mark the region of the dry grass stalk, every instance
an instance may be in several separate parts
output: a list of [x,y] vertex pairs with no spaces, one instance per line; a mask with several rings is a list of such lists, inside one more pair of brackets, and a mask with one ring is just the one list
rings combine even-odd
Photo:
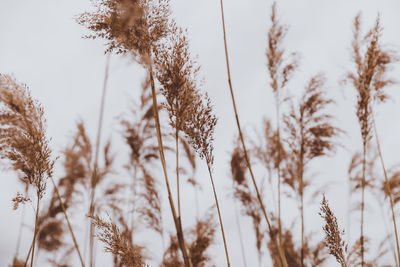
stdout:
[[[88,197],[91,201],[91,191],[93,183],[93,147],[91,141],[87,135],[84,123],[80,121],[76,126],[77,128],[75,133],[72,138],[72,143],[63,150],[64,158],[63,167],[64,165],[65,175],[60,179],[59,184],[55,188],[51,204],[48,211],[54,216],[59,212],[78,205],[83,200],[77,200],[76,198],[81,195],[85,195],[85,192],[89,191],[90,193]],[[103,148],[104,164],[101,168],[97,165],[96,186],[101,183],[104,179],[111,171],[113,161],[113,157],[110,153],[110,144],[108,141]],[[95,202],[96,198],[92,200]]]
[[[22,180],[35,188],[37,197],[34,233],[32,245],[31,267],[33,265],[35,245],[38,227],[40,201],[45,192],[47,179],[53,175],[53,170],[54,162],[51,158],[51,152],[45,132],[45,121],[43,109],[38,101],[34,100],[30,94],[29,89],[24,85],[18,84],[16,80],[8,75],[0,75],[0,82],[0,157],[9,161],[15,171],[23,174]],[[20,198],[16,201],[24,199]]]
[[372,121],[374,129],[375,137],[377,143],[377,147],[378,153],[381,163],[384,175],[385,181],[384,183],[385,185],[384,189],[385,195],[389,197],[389,201],[391,209],[392,219],[395,237],[396,242],[397,256],[397,263],[395,264],[400,264],[400,249],[398,233],[396,219],[394,207],[395,202],[392,195],[392,192],[387,172],[384,164],[383,157],[380,145],[380,143],[376,127],[374,115],[372,113]]
[[[372,112],[374,102],[384,102],[387,98],[384,88],[394,83],[392,79],[387,78],[386,74],[390,65],[398,60],[393,52],[383,49],[380,40],[382,29],[379,16],[374,25],[364,36],[361,37],[360,14],[354,18],[354,35],[352,44],[353,60],[356,68],[356,72],[349,72],[346,79],[351,82],[357,93],[357,98],[356,113],[360,126],[363,147],[364,167],[364,172],[361,186],[362,188],[361,215],[360,234],[362,266],[364,265],[364,210],[365,202],[364,198],[365,180],[365,160],[367,152],[367,146],[372,134]],[[400,260],[400,252],[398,248],[398,256]]]
[[[132,201],[130,229],[134,232],[135,211],[139,211],[146,224],[163,236],[161,207],[159,190],[155,180],[149,167],[153,166],[155,160],[159,160],[158,152],[158,148],[155,144],[155,128],[153,108],[151,101],[151,96],[148,91],[149,81],[147,78],[143,84],[140,104],[135,104],[131,110],[130,114],[125,116],[121,121],[123,128],[125,142],[130,146],[130,160],[128,168],[133,169],[132,194]],[[136,208],[136,198],[138,194],[143,201],[139,202],[139,206]],[[137,182],[146,190],[137,192]]]
[[231,170],[233,181],[234,198],[238,200],[241,204],[243,208],[243,213],[251,218],[253,222],[253,227],[255,232],[256,242],[256,247],[258,252],[259,260],[261,260],[262,254],[262,245],[264,241],[265,235],[263,231],[261,222],[262,218],[262,213],[258,206],[257,199],[253,197],[253,193],[250,188],[247,182],[246,176],[246,172],[247,168],[245,158],[243,151],[238,143],[232,153],[230,162]]
[[[207,252],[208,248],[209,248],[213,245],[215,241],[215,237],[216,225],[213,217],[211,213],[209,213],[201,220],[197,220],[195,227],[187,231],[187,235],[191,241],[188,246],[190,253],[192,262],[194,267],[199,267],[209,265],[211,264],[211,259]],[[179,247],[175,236],[171,236],[170,240],[170,244],[164,254],[162,266],[169,267],[182,266],[182,260],[178,252]]]
[[196,75],[199,69],[191,57],[186,32],[173,24],[168,35],[168,41],[160,44],[155,53],[155,71],[157,79],[162,86],[160,90],[166,100],[164,104],[169,116],[170,124],[175,130],[176,171],[177,183],[178,216],[181,217],[179,169],[179,148],[180,132],[184,130],[184,125],[191,112],[191,108],[196,97]]
[[141,267],[146,266],[143,259],[142,252],[142,247],[136,246],[132,246],[126,238],[120,231],[116,225],[110,221],[108,222],[104,220],[97,216],[91,217],[93,225],[98,229],[97,237],[100,241],[104,243],[104,247],[106,252],[110,252],[118,257],[120,261],[123,266],[132,267]]
[[169,18],[170,13],[169,0],[163,0],[159,1],[151,0],[102,0],[97,3],[98,9],[93,13],[84,13],[78,18],[78,22],[94,32],[93,38],[99,37],[108,40],[108,47],[107,51],[115,51],[118,53],[130,54],[135,60],[145,67],[149,74],[151,87],[154,113],[160,157],[162,165],[168,193],[168,197],[180,246],[185,262],[185,267],[191,267],[192,265],[185,246],[183,232],[175,208],[170,189],[163,147],[161,130],[158,112],[153,69],[153,61],[154,53],[157,48],[157,43],[161,41],[169,32],[170,19]]
[[[91,179],[91,193],[90,197],[89,216],[93,216],[95,208],[95,202],[94,204],[96,187],[98,182],[98,160],[99,150],[101,138],[103,118],[105,105],[105,101],[106,93],[108,78],[109,70],[110,54],[108,54],[107,59],[104,79],[100,106],[98,126],[95,146],[93,166],[93,171]],[[89,248],[90,258],[90,266],[94,266],[94,231],[93,224],[90,224],[90,232],[89,236],[90,242]]]
[[340,230],[339,225],[338,227],[337,219],[330,208],[326,199],[324,195],[321,204],[321,212],[318,214],[324,219],[325,223],[323,227],[325,234],[325,244],[328,249],[330,254],[335,257],[338,263],[343,267],[349,266],[347,262],[347,245],[343,239],[344,231]]
[[325,155],[334,149],[333,139],[340,131],[337,127],[333,126],[331,122],[332,117],[325,110],[327,106],[333,103],[333,100],[324,97],[324,93],[322,90],[324,83],[324,78],[321,74],[312,77],[306,87],[300,103],[296,107],[292,104],[290,113],[284,117],[285,129],[287,136],[284,141],[287,145],[287,152],[288,158],[285,162],[286,166],[286,173],[283,181],[290,186],[298,196],[300,201],[301,231],[301,259],[302,267],[304,264],[304,248],[305,242],[304,225],[304,195],[305,189],[309,184],[304,178],[307,165],[314,159]]
[[[294,54],[288,59],[282,44],[287,32],[288,28],[287,26],[281,25],[276,13],[277,13],[276,2],[273,2],[271,9],[271,14],[270,18],[272,24],[268,32],[268,46],[266,54],[268,61],[268,67],[269,75],[271,80],[270,85],[273,91],[275,98],[277,137],[277,143],[281,143],[280,130],[280,123],[281,117],[280,113],[281,97],[281,93],[285,88],[298,64]],[[277,152],[277,160],[275,166],[277,173],[278,205],[278,229],[279,242],[281,242],[281,167],[281,163],[283,155],[280,154],[282,150],[278,149]]]
[[185,123],[184,128],[184,132],[189,143],[197,153],[201,159],[204,159],[207,165],[210,179],[212,187],[220,225],[224,246],[227,265],[229,267],[230,263],[226,239],[218,199],[214,182],[212,169],[214,161],[214,155],[213,153],[214,147],[213,143],[214,139],[214,132],[217,121],[216,117],[213,113],[210,99],[207,94],[202,95],[199,91],[193,94],[194,98],[191,107],[191,112],[189,113],[189,117]]
[[[289,266],[294,267],[299,267],[303,264],[314,267],[320,266],[324,266],[324,264],[327,259],[325,251],[325,245],[323,242],[319,242],[313,245],[310,244],[310,239],[309,237],[305,239],[304,250],[304,263],[301,262],[301,248],[296,243],[293,237],[292,231],[289,229],[283,228],[282,235],[282,246],[284,250]],[[274,266],[279,265],[279,258],[278,253],[271,239],[268,242],[268,248],[270,252]],[[278,231],[278,226],[274,226],[274,231],[276,235]]]
[[[267,222],[269,232],[271,235],[272,227],[269,219],[256,182],[254,176],[245,143],[243,134],[241,128],[233,90],[231,79],[229,60],[227,45],[227,41],[226,34],[224,13],[223,4],[223,0],[220,1],[221,11],[221,15],[223,30],[224,43],[226,63],[228,79],[228,83],[232,100],[233,108],[234,110],[236,123],[238,128],[239,136],[245,156],[246,160],[247,166],[249,170],[252,181],[256,191],[258,201],[263,212],[263,214]],[[277,239],[275,243],[278,249],[281,261],[282,267],[287,267],[288,265],[286,261],[285,256],[281,247]]]

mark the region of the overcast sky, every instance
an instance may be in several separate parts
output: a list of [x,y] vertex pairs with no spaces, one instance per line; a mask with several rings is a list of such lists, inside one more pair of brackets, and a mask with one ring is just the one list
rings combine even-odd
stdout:
[[[81,119],[85,122],[90,138],[95,139],[98,113],[106,61],[104,41],[100,40],[83,39],[86,30],[75,22],[74,17],[81,13],[92,9],[89,1],[77,0],[62,1],[58,0],[0,0],[0,73],[12,74],[20,82],[26,83],[30,88],[33,96],[43,104],[46,113],[48,132],[55,157],[65,147],[74,131],[76,122]],[[395,0],[368,1],[364,0],[283,0],[278,2],[278,13],[281,21],[290,26],[285,43],[288,52],[301,52],[301,65],[289,87],[293,95],[298,95],[309,78],[316,73],[324,72],[327,78],[326,92],[338,102],[332,111],[338,126],[347,132],[339,141],[342,145],[335,156],[318,160],[312,165],[310,174],[315,172],[316,184],[320,186],[328,184],[324,189],[342,227],[350,227],[348,239],[352,242],[358,235],[358,212],[351,217],[350,224],[347,215],[347,167],[352,153],[361,148],[361,143],[358,126],[354,111],[355,97],[350,87],[345,87],[339,83],[346,71],[352,68],[350,53],[353,19],[358,12],[362,12],[363,30],[371,27],[379,13],[384,29],[382,40],[389,48],[400,51],[400,40],[398,28],[400,24],[400,2]],[[173,13],[178,23],[188,29],[191,51],[199,57],[206,88],[215,106],[215,112],[219,120],[215,135],[215,175],[217,190],[219,192],[232,266],[243,266],[235,220],[234,203],[230,197],[229,156],[234,138],[237,131],[227,83],[219,1],[171,0]],[[271,1],[253,0],[249,1],[225,0],[225,14],[233,84],[242,126],[250,133],[260,129],[263,118],[274,118],[274,103],[267,72],[265,56]],[[138,96],[145,71],[125,57],[112,55],[110,66],[110,74],[106,103],[103,141],[110,137],[114,142],[113,148],[121,165],[126,162],[128,151],[121,140],[118,123],[116,117],[129,109],[129,99]],[[0,267],[11,263],[15,250],[22,209],[13,211],[11,200],[23,188],[13,173],[4,172],[0,189]],[[385,161],[389,167],[399,162],[398,151],[400,146],[398,117],[400,113],[400,94],[397,85],[389,89],[392,100],[376,109],[376,117]],[[381,211],[371,202],[367,210],[366,232],[378,243],[385,233],[382,229]],[[322,239],[321,228],[322,222],[317,213],[320,195],[306,207],[306,232],[315,232],[316,240]],[[241,221],[244,236],[248,266],[258,266],[251,222],[242,216]],[[211,189],[204,164],[199,162],[198,176],[203,188],[201,210],[205,211],[213,202]],[[194,220],[192,189],[186,185],[183,195],[183,226],[190,226]],[[290,226],[298,214],[295,203],[290,199],[282,204],[285,225]],[[218,242],[210,251],[217,267],[226,265],[219,230],[216,236]],[[161,245],[148,241],[150,237],[142,233],[143,245],[150,245],[151,256],[157,259],[161,258]],[[25,228],[20,253],[25,258],[32,232]],[[109,258],[105,256],[99,243],[98,252],[98,266],[110,266]],[[173,231],[169,207],[166,201],[164,215],[168,230]],[[75,219],[79,242],[83,243],[85,227]],[[31,227],[32,207],[27,204],[25,222]],[[393,71],[394,77],[399,77],[400,70],[397,66]],[[57,167],[55,178],[62,176],[62,169]],[[40,263],[45,261],[45,253],[39,253]],[[269,257],[265,257],[261,266],[268,266]],[[256,177],[265,177],[265,173],[257,172]],[[159,187],[166,190],[162,179]],[[328,265],[337,266],[331,260]],[[273,211],[272,203],[267,204]],[[156,240],[157,236],[149,233]],[[387,257],[389,263],[393,258]],[[128,175],[122,172],[120,176]]]

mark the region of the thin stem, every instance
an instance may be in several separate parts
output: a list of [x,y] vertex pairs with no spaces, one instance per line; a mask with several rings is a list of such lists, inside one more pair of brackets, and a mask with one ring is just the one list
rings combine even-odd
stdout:
[[179,245],[182,252],[183,257],[185,265],[185,267],[193,267],[193,266],[185,245],[183,232],[179,217],[177,217],[175,206],[173,201],[170,187],[167,172],[167,170],[162,141],[161,129],[160,124],[158,111],[158,107],[156,95],[152,65],[150,61],[148,68],[150,79],[152,93],[153,107],[154,116],[156,127],[158,146],[161,161],[165,180],[166,185],[168,194],[168,198],[177,234]]
[[279,243],[273,235],[272,228],[264,205],[257,185],[254,176],[244,140],[244,139],[240,125],[238,114],[236,106],[236,102],[234,96],[231,80],[229,61],[227,46],[226,34],[224,14],[223,7],[223,0],[220,0],[221,12],[223,31],[224,43],[226,63],[228,79],[228,83],[229,85],[236,122],[238,129],[239,135],[244,153],[246,161],[251,177],[254,186],[256,191],[258,201],[262,210],[264,216],[267,222],[269,232],[277,248],[282,266],[288,267],[287,261],[282,249]]
[[301,116],[301,136],[300,145],[301,143],[300,155],[299,160],[300,160],[299,164],[300,170],[299,169],[300,187],[300,199],[301,225],[301,266],[304,267],[304,179],[304,156],[305,152],[304,145],[305,147],[304,138],[304,137],[303,116],[302,118]]
[[385,179],[386,189],[387,190],[390,202],[392,217],[393,226],[395,235],[397,251],[398,262],[400,263],[400,250],[398,234],[397,227],[396,219],[394,209],[394,204],[388,177],[386,169],[384,164],[383,157],[380,145],[380,143],[376,126],[375,121],[374,115],[372,112],[372,117],[374,129],[377,145],[378,152],[382,167]]
[[[23,226],[25,224],[23,224],[25,213],[25,205],[23,205],[21,214],[21,218],[19,230],[18,236],[17,240],[16,251],[14,258],[18,259],[19,252],[20,248],[21,239]],[[28,193],[29,186],[30,185],[26,184],[25,191],[25,195],[29,194]]]
[[31,255],[32,248],[33,242],[31,242],[31,245],[28,251],[24,265],[24,267],[26,267],[28,263],[29,259]]
[[35,246],[36,242],[36,238],[38,230],[38,225],[39,213],[40,195],[38,191],[37,196],[37,203],[35,219],[34,236],[33,235],[32,248],[31,262],[30,266],[32,267],[33,266],[34,258]]
[[277,128],[277,132],[278,152],[277,173],[278,181],[278,230],[279,244],[282,244],[282,235],[281,216],[281,171],[280,167],[281,159],[281,151],[280,144],[281,146],[280,133],[280,110],[279,105],[280,107],[280,102],[279,89],[277,89],[276,92],[275,97],[276,95],[275,102],[276,110]]
[[[96,139],[95,152],[94,165],[91,184],[90,209],[89,207],[89,217],[93,216],[95,207],[94,206],[95,189],[97,185],[98,179],[98,159],[100,142],[102,129],[103,120],[105,104],[105,101],[109,70],[110,54],[108,54],[106,63],[105,74],[103,83],[103,87],[101,101],[99,116],[97,135]],[[94,226],[90,221],[90,237],[89,235],[90,241],[90,267],[94,267]]]
[[304,198],[302,193],[301,196],[301,204],[300,202],[301,208],[300,206],[301,212],[301,266],[303,267],[304,265]]
[[365,196],[366,172],[366,152],[367,148],[366,145],[366,141],[364,141],[363,144],[363,160],[362,179],[362,191],[361,210],[361,215],[360,234],[361,254],[361,261],[362,259],[361,266],[363,267],[364,265],[364,214],[365,200]]
[[80,262],[81,262],[81,266],[84,267],[84,262],[80,252],[78,244],[76,239],[71,225],[63,202],[60,195],[58,188],[55,183],[53,178],[51,176],[51,180],[53,184],[55,192],[60,203],[61,208],[65,217],[69,231],[71,235],[74,245],[75,248],[78,254]]
[[211,169],[209,163],[207,163],[208,170],[210,179],[211,181],[214,197],[217,209],[221,231],[224,245],[225,253],[227,264],[228,267],[230,267],[230,263],[227,246],[224,230],[221,214],[218,200],[214,183]]
[[134,225],[135,214],[135,210],[136,204],[135,206],[136,198],[136,189],[137,171],[137,165],[135,164],[134,168],[133,179],[131,189],[133,194],[132,201],[132,208],[130,211],[130,219],[131,227],[130,227],[132,232],[131,239],[132,244],[134,244],[134,231],[135,223]]
[[179,143],[178,139],[179,135],[179,131],[177,127],[176,128],[175,138],[176,144],[176,169],[177,187],[177,193],[178,211],[178,217],[181,218],[181,212],[180,195],[180,188],[179,171]]
[[243,239],[241,228],[240,222],[237,209],[237,205],[235,203],[235,211],[236,225],[237,223],[239,237],[241,249],[242,258],[243,262],[243,266],[246,267],[247,267],[247,262],[245,254]]

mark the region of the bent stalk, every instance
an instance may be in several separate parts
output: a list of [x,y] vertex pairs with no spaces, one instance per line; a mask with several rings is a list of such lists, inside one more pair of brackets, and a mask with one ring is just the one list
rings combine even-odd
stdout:
[[157,135],[158,147],[164,175],[166,185],[168,194],[168,198],[171,209],[176,230],[179,244],[184,259],[185,267],[193,267],[191,260],[188,254],[187,249],[185,245],[182,227],[180,221],[180,217],[177,216],[172,196],[168,178],[163,146],[162,141],[161,129],[160,125],[156,95],[153,72],[152,63],[149,63],[148,71],[149,71],[150,80],[152,93],[153,109]]
[[238,128],[239,134],[246,161],[246,163],[250,173],[252,181],[256,191],[258,201],[262,210],[264,216],[267,222],[269,232],[271,235],[278,251],[282,266],[288,267],[286,259],[281,246],[276,239],[276,237],[272,236],[272,228],[264,205],[257,185],[254,176],[251,166],[243,136],[240,124],[233,90],[232,86],[228,54],[227,47],[226,33],[223,6],[223,0],[220,1],[223,31],[224,43],[226,63],[228,79],[228,83],[229,85],[236,122]]
[[377,145],[378,153],[381,163],[384,175],[387,193],[388,193],[390,203],[392,218],[393,225],[396,242],[397,251],[398,263],[400,263],[400,250],[398,234],[396,220],[394,209],[394,204],[388,177],[386,169],[384,163],[378,135],[376,127],[375,120],[373,113],[372,114],[372,121],[374,129]]
[[214,197],[217,209],[221,231],[224,245],[225,253],[227,264],[228,267],[230,267],[230,263],[227,246],[224,229],[221,214],[218,199],[216,192],[216,191],[213,178],[211,169],[209,164],[207,164],[209,175],[211,181]]

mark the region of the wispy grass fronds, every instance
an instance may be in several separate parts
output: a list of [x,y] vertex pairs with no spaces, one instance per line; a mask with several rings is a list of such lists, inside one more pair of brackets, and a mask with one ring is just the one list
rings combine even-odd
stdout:
[[332,124],[332,116],[326,112],[326,108],[334,101],[326,97],[324,91],[322,90],[325,80],[322,75],[317,75],[312,77],[306,86],[305,91],[299,104],[295,106],[292,103],[290,113],[284,117],[285,129],[287,136],[284,141],[287,145],[287,149],[288,159],[285,163],[287,164],[284,182],[292,188],[300,200],[301,232],[302,247],[301,258],[302,266],[304,262],[304,246],[305,242],[304,225],[304,195],[305,189],[310,183],[304,179],[307,165],[314,159],[328,154],[334,150],[334,139],[341,132],[338,128]]
[[103,241],[105,251],[111,253],[119,258],[121,263],[125,266],[134,267],[141,267],[146,266],[144,262],[143,256],[141,255],[143,247],[135,246],[130,245],[129,241],[122,235],[116,224],[112,223],[110,219],[106,221],[97,216],[92,216],[92,222],[98,230],[97,236],[102,243]]
[[30,198],[23,195],[22,193],[18,192],[17,191],[17,195],[12,199],[13,205],[13,209],[16,210],[17,210],[20,204],[25,204],[27,202],[31,202],[31,200]]
[[167,111],[169,118],[170,124],[175,130],[176,173],[177,181],[178,216],[181,217],[180,193],[179,148],[180,133],[184,130],[185,124],[193,110],[193,103],[196,99],[197,73],[199,69],[196,65],[190,54],[188,41],[186,32],[174,24],[172,24],[168,38],[166,42],[159,44],[155,54],[155,72],[157,79],[161,85],[161,92],[166,100],[163,104]]
[[[52,158],[48,140],[45,132],[46,128],[44,115],[44,111],[39,102],[33,99],[27,86],[20,84],[12,77],[8,75],[0,75],[0,158],[4,160],[8,160],[14,170],[23,175],[21,180],[35,188],[37,197],[35,221],[34,234],[32,244],[31,266],[33,266],[35,245],[38,228],[40,201],[45,192],[47,179],[52,177],[53,173],[54,161]],[[18,200],[23,200],[23,198],[19,198]]]
[[[273,2],[271,9],[271,17],[270,15],[271,24],[270,28],[268,32],[268,45],[266,53],[267,58],[268,62],[267,63],[269,74],[271,80],[270,85],[275,95],[279,96],[279,91],[285,88],[295,70],[297,69],[298,65],[298,61],[294,52],[288,56],[283,46],[283,42],[288,30],[288,26],[281,24],[277,16],[277,11],[276,2]],[[278,96],[276,104],[280,103],[280,100]]]
[[51,151],[47,137],[45,132],[46,128],[43,107],[31,95],[29,90],[26,85],[20,84],[12,77],[8,75],[0,75],[0,126],[0,158],[9,160],[14,170],[23,174],[22,180],[26,183],[32,185],[35,189],[39,198],[42,198],[46,188],[47,179],[52,176],[53,172],[54,161],[51,157]]
[[231,169],[231,173],[233,180],[233,190],[234,196],[241,204],[243,208],[242,211],[245,215],[250,217],[252,220],[255,233],[256,241],[256,246],[258,254],[260,260],[262,256],[262,246],[264,242],[265,234],[262,228],[263,226],[261,221],[262,219],[262,211],[260,210],[256,199],[248,184],[246,176],[247,167],[244,154],[242,149],[238,144],[233,151],[231,157],[230,163]]
[[151,0],[103,0],[97,3],[97,10],[92,13],[84,13],[78,18],[78,22],[94,32],[92,38],[101,38],[107,40],[107,51],[115,51],[119,53],[129,54],[148,71],[152,93],[154,116],[157,134],[157,141],[166,184],[168,193],[168,197],[180,246],[184,257],[186,267],[190,267],[192,265],[186,250],[183,233],[171,194],[167,172],[159,117],[153,68],[154,53],[158,43],[169,33],[171,19],[169,17],[170,13],[169,0],[163,0],[159,1]]
[[390,176],[388,180],[388,186],[387,185],[386,181],[383,181],[381,184],[381,189],[384,193],[385,194],[385,198],[389,197],[389,192],[388,187],[390,188],[390,191],[392,195],[394,204],[397,204],[400,200],[400,171],[394,171]]
[[157,142],[155,137],[156,133],[153,108],[151,100],[151,92],[149,92],[149,80],[147,76],[142,86],[142,91],[140,99],[140,103],[133,103],[129,113],[124,115],[121,119],[121,124],[123,128],[123,136],[127,145],[130,147],[130,161],[127,167],[132,170],[133,179],[131,188],[132,194],[130,212],[130,229],[135,232],[136,213],[139,213],[140,217],[138,217],[144,224],[157,232],[163,237],[161,201],[161,194],[157,180],[154,175],[153,169],[156,160],[159,160],[158,147],[155,143]]
[[43,217],[39,219],[40,223],[38,234],[38,248],[43,249],[48,252],[52,252],[57,251],[60,247],[64,245],[62,241],[63,233],[64,235],[64,230],[62,226],[62,222],[60,220],[49,217]]
[[[280,128],[281,115],[280,110],[282,94],[281,90],[284,90],[292,75],[298,66],[297,58],[293,52],[289,57],[283,46],[283,42],[288,30],[288,26],[281,24],[277,16],[277,11],[276,2],[273,2],[271,9],[271,17],[270,15],[271,25],[268,34],[268,45],[266,53],[267,59],[267,65],[270,78],[270,85],[274,94],[275,100],[276,115],[277,141],[273,143],[279,144],[281,143]],[[278,149],[277,154],[275,168],[277,172],[278,210],[278,234],[279,240],[281,243],[281,167],[281,163],[283,155],[281,155],[282,150]]]
[[143,191],[139,193],[139,197],[144,201],[138,208],[138,212],[141,216],[142,221],[152,229],[153,229],[157,232],[163,237],[162,215],[161,204],[161,200],[156,180],[153,176],[144,169],[142,169],[142,176],[139,180],[140,184],[144,189]]
[[[209,213],[202,219],[197,221],[195,226],[191,229],[188,230],[186,236],[188,236],[189,243],[188,247],[190,252],[192,262],[194,267],[207,266],[211,264],[211,259],[207,252],[210,247],[214,244],[215,238],[216,224],[213,217],[211,213]],[[172,236],[171,235],[169,247],[166,251],[165,250],[162,266],[168,267],[183,266],[182,260],[178,252],[178,248],[179,249],[176,237]]]
[[[382,30],[379,17],[377,18],[374,26],[363,36],[361,30],[361,15],[359,14],[354,18],[352,50],[353,61],[355,66],[355,71],[348,72],[346,81],[351,82],[357,94],[356,114],[359,122],[363,146],[364,164],[365,166],[365,159],[367,152],[367,146],[372,134],[373,103],[383,103],[388,97],[384,89],[394,83],[393,79],[387,77],[387,73],[392,63],[398,61],[398,57],[393,52],[383,48],[380,38],[381,38]],[[365,175],[364,174],[361,185],[362,190],[360,234],[362,267],[364,264],[364,211],[365,201],[364,202]],[[400,251],[398,251],[398,256],[400,260]]]
[[200,159],[204,159],[209,167],[211,168],[214,162],[214,153],[213,155],[214,145],[213,143],[214,139],[214,132],[217,121],[216,117],[213,113],[211,101],[209,97],[206,93],[202,94],[198,93],[196,97],[192,103],[192,111],[190,114],[190,118],[186,121],[184,131],[188,141],[196,152],[199,155]]
[[337,262],[343,267],[349,266],[347,262],[347,254],[348,246],[343,239],[344,231],[340,229],[336,217],[330,208],[326,199],[324,195],[323,197],[320,209],[319,215],[324,219],[325,223],[323,227],[325,234],[325,244],[328,249],[330,254],[335,257]]
[[95,2],[96,11],[92,13],[87,12],[82,14],[77,18],[77,22],[94,32],[86,37],[91,38],[101,38],[107,40],[107,48],[106,52],[110,52],[114,51],[119,54],[129,54],[140,63],[146,65],[150,62],[152,51],[156,43],[162,39],[168,33],[170,9],[168,0],[155,1],[153,0],[100,0]]
[[[272,232],[272,227],[268,215],[255,179],[251,164],[245,143],[243,134],[236,105],[236,101],[234,95],[231,77],[231,74],[229,61],[227,40],[226,33],[225,20],[224,13],[223,0],[220,0],[221,14],[222,26],[224,42],[224,46],[228,81],[229,88],[237,126],[240,140],[241,140],[242,148],[244,152],[246,160],[247,166],[249,170],[253,185],[256,191],[257,199],[263,212],[264,217],[267,223],[270,234],[271,236]],[[288,266],[282,249],[279,244],[279,240],[275,240],[275,243],[278,249],[281,261],[281,263],[284,267]]]
[[[303,263],[307,266],[311,266],[315,267],[320,266],[324,266],[324,264],[327,259],[327,255],[325,249],[325,245],[322,241],[315,244],[311,244],[310,237],[305,238],[304,249],[304,263],[301,262],[301,246],[297,245],[292,233],[293,226],[289,228],[283,228],[282,235],[282,246],[289,265],[289,266],[294,267],[300,267]],[[268,246],[274,266],[279,264],[279,255],[274,244],[272,240],[268,240]],[[276,235],[278,231],[278,226],[274,224],[274,231]]]
[[365,162],[364,161],[363,153],[359,151],[359,152],[354,153],[351,159],[348,169],[348,174],[351,187],[351,193],[360,192],[362,188],[363,175],[365,175],[364,186],[364,190],[368,189],[373,191],[378,185],[378,179],[379,175],[377,173],[377,161],[378,157],[375,147],[369,144],[367,147],[368,154],[366,155]]
[[225,254],[228,267],[230,266],[229,254],[223,225],[221,213],[213,177],[213,173],[212,171],[214,160],[214,143],[213,145],[215,127],[217,122],[217,118],[213,113],[211,101],[206,93],[202,94],[199,90],[194,96],[190,116],[186,122],[184,128],[184,132],[189,143],[197,153],[201,159],[205,160],[207,166],[212,187],[216,206],[225,250]]

